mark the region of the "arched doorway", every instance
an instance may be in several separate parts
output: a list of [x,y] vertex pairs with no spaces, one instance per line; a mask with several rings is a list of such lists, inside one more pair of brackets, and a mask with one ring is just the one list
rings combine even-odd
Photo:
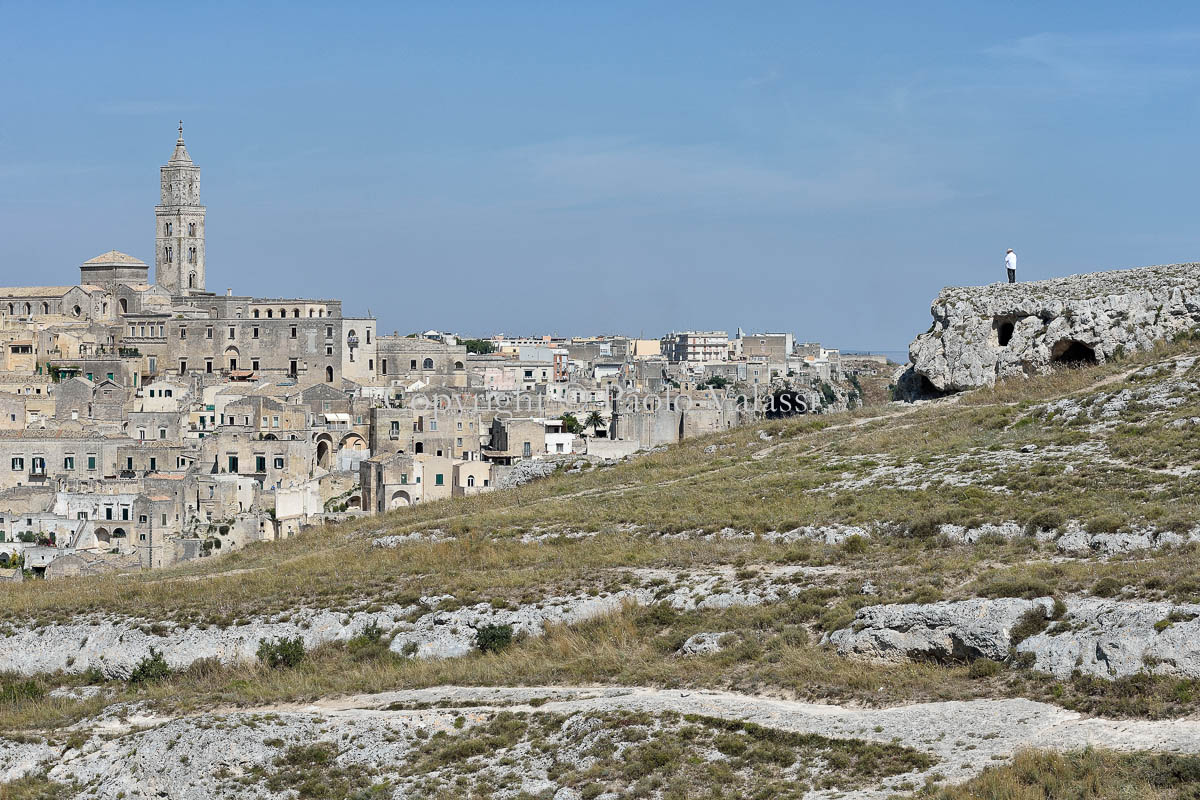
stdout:
[[424,453],[423,442],[416,442],[414,446],[414,453],[419,454]]
[[128,314],[128,303],[126,298],[120,298],[119,303],[120,313],[124,314]]
[[397,490],[392,495],[389,501],[388,508],[395,509],[405,507],[411,505],[411,498],[407,492],[403,490]]
[[317,440],[316,456],[318,466],[328,469],[330,465],[332,457],[332,438],[326,434],[322,434]]
[[325,381],[328,383],[333,383],[334,379],[334,370],[332,366],[326,366],[326,376]]
[[361,497],[358,495],[352,495],[347,501],[347,510],[360,510],[361,506]]

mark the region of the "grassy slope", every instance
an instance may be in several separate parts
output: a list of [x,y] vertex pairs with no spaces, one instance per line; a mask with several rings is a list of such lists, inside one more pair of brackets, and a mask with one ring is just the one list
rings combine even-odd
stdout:
[[[662,609],[636,609],[520,644],[503,653],[437,662],[401,660],[380,649],[323,648],[297,670],[201,665],[158,686],[119,689],[118,699],[135,695],[175,708],[317,697],[326,694],[450,683],[488,684],[609,682],[724,687],[875,704],[1020,694],[1105,713],[1159,716],[1195,711],[1200,690],[1189,681],[1057,682],[1018,670],[973,678],[965,665],[872,665],[841,660],[817,642],[821,633],[846,624],[856,608],[868,602],[922,601],[978,595],[1087,592],[1109,576],[1130,595],[1200,600],[1195,550],[1133,556],[1108,562],[1060,560],[1052,546],[1027,538],[957,546],[936,535],[937,524],[1079,518],[1098,528],[1148,521],[1190,528],[1199,507],[1197,479],[1166,472],[1198,458],[1191,428],[1170,428],[1168,421],[1200,414],[1200,399],[1192,397],[1165,413],[1132,405],[1114,427],[1095,432],[1044,414],[1038,404],[1070,394],[1083,398],[1146,386],[1155,379],[1122,377],[1146,363],[1187,352],[1185,344],[1122,363],[1009,383],[952,403],[861,411],[851,415],[770,423],[691,441],[619,466],[581,475],[559,475],[516,490],[429,504],[252,548],[220,558],[153,573],[0,586],[0,617],[6,624],[63,621],[83,613],[128,614],[156,620],[228,625],[252,615],[304,605],[349,609],[449,592],[464,601],[534,602],[546,591],[610,589],[624,584],[631,567],[691,568],[733,564],[748,576],[777,563],[836,567],[789,602],[760,607],[675,614]],[[754,539],[656,538],[648,533],[735,529],[765,532],[814,523],[893,523],[892,534],[839,546]],[[0,703],[0,730],[62,725],[96,710],[104,703],[26,698]],[[682,661],[672,655],[684,637],[701,630],[733,631],[739,643],[720,655]],[[435,529],[455,540],[411,543],[394,549],[371,548],[373,535]],[[1023,445],[1070,448],[1104,440],[1110,461],[1069,450],[1041,460],[1017,453]],[[916,487],[901,488],[886,476],[858,489],[848,487],[889,465],[918,478]],[[520,534],[598,531],[600,536],[522,543]],[[866,599],[858,590],[865,579],[877,584],[881,595]],[[80,678],[39,678],[43,686]],[[1137,452],[1121,456],[1134,440]]]

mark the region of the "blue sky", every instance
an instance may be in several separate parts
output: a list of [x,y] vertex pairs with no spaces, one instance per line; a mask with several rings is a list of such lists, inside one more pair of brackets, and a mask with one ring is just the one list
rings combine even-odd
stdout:
[[942,285],[984,283],[1002,278],[1004,248],[1016,247],[1024,280],[1142,264],[1199,260],[1197,125],[1200,81],[1200,11],[1193,4],[703,3],[254,4],[89,4],[0,2],[0,283],[72,283],[80,261],[115,247],[152,262],[158,167],[169,157],[181,116],[208,207],[208,286],[214,291],[342,297],[347,313],[374,313],[382,330],[450,329],[470,333],[655,334],[675,328],[782,330],[847,348],[902,350],[929,323],[928,304]]

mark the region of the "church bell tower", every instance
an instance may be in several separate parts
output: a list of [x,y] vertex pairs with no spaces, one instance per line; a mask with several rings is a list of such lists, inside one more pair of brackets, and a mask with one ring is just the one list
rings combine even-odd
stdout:
[[205,208],[200,202],[200,169],[192,162],[184,143],[182,122],[179,123],[179,133],[174,152],[167,164],[161,167],[161,203],[155,207],[156,231],[155,279],[157,284],[177,296],[205,292]]

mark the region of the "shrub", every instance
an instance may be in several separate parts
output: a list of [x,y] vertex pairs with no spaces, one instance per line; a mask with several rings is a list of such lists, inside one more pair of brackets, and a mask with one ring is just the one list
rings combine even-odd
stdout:
[[1048,627],[1049,622],[1041,606],[1035,606],[1024,613],[1018,620],[1010,632],[1010,639],[1012,646],[1016,645],[1022,641],[1040,633]]
[[1049,584],[1044,581],[1025,575],[999,575],[986,580],[980,588],[978,594],[988,597],[1015,597],[1029,599],[1051,595],[1052,590]]
[[0,684],[0,702],[12,703],[27,699],[36,701],[45,695],[45,690],[38,682],[31,680],[11,681],[6,681]]
[[346,650],[357,660],[361,660],[381,657],[389,652],[388,644],[383,640],[383,629],[374,623],[370,623],[360,634],[346,641]]
[[511,644],[513,637],[513,630],[511,625],[500,625],[490,624],[478,628],[476,634],[476,645],[481,652],[496,652],[504,649]]
[[1118,595],[1122,591],[1122,586],[1121,582],[1110,576],[1102,578],[1096,582],[1092,589],[1092,593],[1094,596],[1106,598]]
[[129,683],[137,685],[157,682],[169,678],[171,670],[161,652],[151,646],[149,654],[140,661],[130,675]]
[[969,678],[978,679],[992,677],[1000,673],[1002,669],[1002,665],[998,662],[992,659],[986,657],[977,659],[971,662],[968,672]]
[[292,668],[297,666],[304,660],[305,650],[302,637],[298,635],[292,638],[282,637],[274,641],[260,639],[259,646],[256,654],[259,660],[273,669]]
[[1030,516],[1025,525],[1025,533],[1028,535],[1035,535],[1041,530],[1060,530],[1065,524],[1065,518],[1060,512],[1049,510],[1042,510]]
[[855,534],[847,537],[842,543],[842,549],[846,554],[855,555],[862,554],[866,552],[868,548],[868,543],[866,538],[860,535]]

